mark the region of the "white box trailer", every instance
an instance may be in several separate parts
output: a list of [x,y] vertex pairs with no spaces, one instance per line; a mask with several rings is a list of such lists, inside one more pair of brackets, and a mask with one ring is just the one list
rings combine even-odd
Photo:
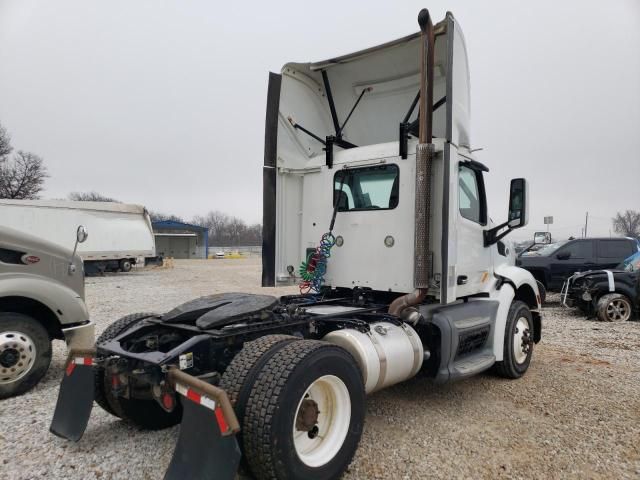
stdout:
[[154,235],[149,215],[144,206],[107,202],[85,202],[58,200],[4,200],[0,201],[0,227],[9,227],[47,240],[67,248],[73,248],[74,235],[78,225],[84,225],[89,233],[88,240],[78,246],[78,251],[85,264],[87,272],[111,270],[129,271],[134,264],[144,263],[156,259]]

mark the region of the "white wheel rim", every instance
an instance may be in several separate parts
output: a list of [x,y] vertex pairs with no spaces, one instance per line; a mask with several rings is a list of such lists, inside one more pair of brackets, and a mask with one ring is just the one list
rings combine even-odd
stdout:
[[[293,431],[294,446],[299,459],[309,467],[319,467],[331,461],[341,449],[348,432],[351,413],[351,403],[348,389],[341,379],[332,375],[325,375],[314,381],[305,392],[298,404],[294,418]],[[316,403],[319,412],[316,425],[318,434],[313,438],[308,431],[301,431],[296,428],[296,423],[302,404],[304,400],[312,400]]]
[[629,306],[625,300],[617,299],[612,301],[607,305],[606,312],[608,318],[612,321],[625,321],[629,318],[630,314],[630,310]]
[[530,335],[528,318],[520,317],[516,324],[516,328],[514,332],[514,340],[513,349],[515,360],[518,364],[524,363],[528,355],[529,349],[529,335]]
[[17,381],[26,375],[31,369],[34,363],[37,354],[35,345],[31,338],[22,332],[10,331],[0,332],[0,384],[8,384]]

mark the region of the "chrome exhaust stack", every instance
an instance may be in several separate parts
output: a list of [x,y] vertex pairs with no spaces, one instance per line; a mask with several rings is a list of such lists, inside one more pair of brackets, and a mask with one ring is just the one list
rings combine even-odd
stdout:
[[431,191],[432,165],[435,153],[435,148],[433,142],[433,93],[434,49],[435,36],[433,24],[428,9],[422,9],[418,16],[418,21],[421,31],[421,67],[419,125],[419,143],[416,150],[415,226],[414,249],[414,283],[415,291],[394,300],[389,307],[389,314],[400,316],[405,308],[422,303],[427,296],[432,272],[432,261],[430,253],[431,233]]

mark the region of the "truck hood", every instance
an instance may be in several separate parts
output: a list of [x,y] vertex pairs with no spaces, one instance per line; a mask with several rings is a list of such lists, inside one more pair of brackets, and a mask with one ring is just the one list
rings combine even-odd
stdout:
[[[38,237],[7,227],[3,227],[0,239],[21,248],[25,250],[31,250],[49,253],[47,254],[61,258],[69,259],[72,254],[72,250],[63,247],[59,245]],[[71,236],[70,240],[70,244],[73,244],[74,239]]]
[[[0,231],[0,246],[20,252],[24,252],[26,256],[33,256],[38,257],[37,261],[13,264],[0,263],[0,273],[9,273],[26,274],[49,279],[59,282],[76,292],[80,297],[84,299],[84,282],[83,261],[77,253],[72,259],[73,251],[41,238],[4,226]],[[69,267],[70,261],[75,267],[75,272],[69,273]],[[76,240],[71,235],[70,244]]]

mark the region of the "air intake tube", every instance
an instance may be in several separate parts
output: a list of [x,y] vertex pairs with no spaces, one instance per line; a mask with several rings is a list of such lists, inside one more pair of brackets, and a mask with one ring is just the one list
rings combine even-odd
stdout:
[[412,293],[399,297],[392,302],[389,308],[389,314],[400,316],[405,308],[422,303],[427,296],[432,267],[430,253],[431,227],[430,223],[431,209],[431,194],[432,164],[435,152],[434,146],[432,142],[434,46],[435,36],[431,18],[427,9],[422,9],[419,14],[418,21],[421,31],[421,74],[419,124],[419,142],[416,153],[415,225],[414,284],[415,289]]

